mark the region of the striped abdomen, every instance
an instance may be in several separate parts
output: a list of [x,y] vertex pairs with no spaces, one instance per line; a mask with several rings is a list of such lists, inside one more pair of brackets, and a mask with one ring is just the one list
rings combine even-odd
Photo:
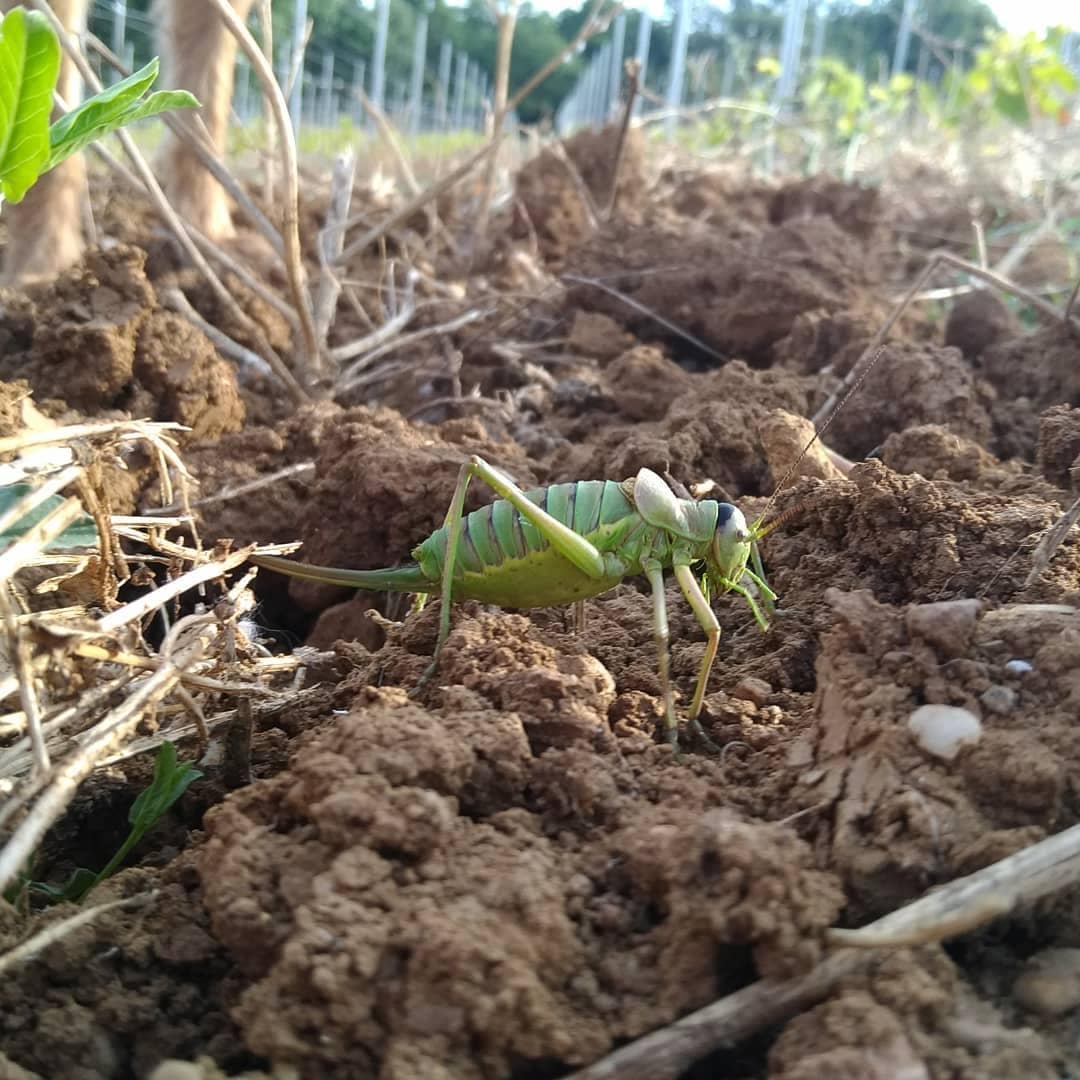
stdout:
[[[454,598],[476,599],[506,607],[524,608],[566,603],[611,589],[623,576],[592,580],[551,547],[548,540],[506,500],[499,499],[463,518],[462,537],[456,560]],[[585,481],[548,486],[526,492],[526,497],[556,519],[593,542],[600,551],[610,550],[643,522],[617,481]],[[427,579],[438,580],[445,564],[449,531],[444,525],[412,552]]]

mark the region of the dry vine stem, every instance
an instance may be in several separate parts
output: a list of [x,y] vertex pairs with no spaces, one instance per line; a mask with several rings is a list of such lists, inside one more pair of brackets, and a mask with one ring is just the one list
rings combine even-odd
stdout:
[[311,382],[323,374],[323,357],[304,270],[299,232],[299,186],[295,137],[282,91],[265,56],[227,0],[209,0],[236,39],[258,77],[264,94],[269,101],[275,119],[282,160],[284,195],[282,202],[282,231],[285,248],[285,263],[294,305],[298,314],[306,356],[305,360],[306,374]]
[[[126,756],[135,730],[153,713],[183,710],[203,735],[215,719],[196,694],[210,701],[222,693],[267,700],[278,706],[296,695],[268,687],[265,677],[285,670],[279,663],[237,654],[235,620],[249,597],[250,574],[235,582],[214,611],[185,616],[173,625],[157,655],[142,638],[142,625],[185,593],[198,599],[204,586],[245,563],[249,550],[215,554],[164,539],[162,528],[183,523],[181,518],[109,517],[100,484],[100,460],[134,441],[146,441],[158,466],[162,501],[173,500],[173,474],[183,483],[187,470],[164,433],[179,425],[118,420],[31,431],[0,439],[0,455],[22,454],[5,468],[24,475],[32,490],[0,516],[0,526],[8,527],[69,488],[81,495],[61,501],[0,554],[0,627],[15,669],[0,679],[0,702],[18,693],[22,711],[4,716],[4,736],[14,740],[0,750],[0,785],[7,797],[0,805],[0,829],[16,823],[0,854],[0,890],[19,878],[45,833],[68,806],[81,782],[106,761]],[[43,551],[88,508],[98,529],[99,566],[108,558],[122,579],[125,572],[117,537],[130,535],[156,553],[142,557],[145,563],[190,563],[189,569],[128,604],[116,605],[118,578],[102,576],[96,586],[95,608],[107,611],[97,619],[83,606],[26,613],[18,608],[11,578],[20,568],[58,566],[66,570],[88,564],[87,556],[51,556]],[[75,700],[68,700],[65,678],[45,678],[66,673],[76,655],[88,684]],[[48,701],[48,687],[57,699]]]
[[0,956],[0,974],[29,962],[44,950],[80,928],[94,921],[107,912],[119,909],[136,910],[145,907],[157,897],[157,890],[87,908],[65,919],[51,923],[33,937],[6,953]]
[[593,1065],[572,1074],[571,1080],[672,1080],[713,1050],[736,1043],[823,999],[840,979],[877,961],[881,950],[934,943],[977,928],[1023,905],[1080,883],[1080,826],[1075,826],[972,874],[954,881],[861,929],[829,931],[828,942],[844,949],[823,959],[809,974],[786,980],[761,980],[624,1047]]

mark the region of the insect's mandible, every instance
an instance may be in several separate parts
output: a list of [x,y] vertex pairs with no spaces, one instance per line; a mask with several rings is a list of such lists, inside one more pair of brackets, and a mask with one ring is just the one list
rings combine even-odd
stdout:
[[[699,718],[722,629],[708,601],[713,594],[735,592],[745,600],[760,627],[767,630],[776,597],[766,582],[757,542],[766,532],[758,522],[750,526],[736,506],[712,500],[695,501],[678,497],[656,473],[644,468],[628,481],[582,481],[523,491],[509,477],[476,455],[462,467],[444,525],[413,550],[411,565],[377,570],[350,570],[306,565],[271,556],[253,556],[254,564],[305,579],[379,591],[394,591],[441,596],[439,631],[432,662],[420,683],[433,673],[450,630],[451,601],[473,599],[517,610],[575,602],[606,592],[629,576],[644,575],[650,583],[667,738],[677,746],[678,727],[669,673],[668,626],[663,574],[670,569],[708,639],[689,712],[690,727],[704,739]],[[499,496],[494,502],[467,515],[463,512],[467,488],[474,477],[485,481]]]

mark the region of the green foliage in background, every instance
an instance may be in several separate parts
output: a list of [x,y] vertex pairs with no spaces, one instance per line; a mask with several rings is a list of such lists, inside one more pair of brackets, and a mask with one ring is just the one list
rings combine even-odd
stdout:
[[1030,32],[1021,36],[998,32],[989,34],[985,44],[976,51],[973,66],[965,73],[954,72],[944,92],[951,106],[943,113],[943,121],[952,124],[985,122],[994,117],[1025,127],[1042,120],[1051,119],[1063,124],[1069,120],[1068,110],[1072,99],[1080,88],[1080,81],[1061,58],[1063,29],[1050,30],[1043,38]]

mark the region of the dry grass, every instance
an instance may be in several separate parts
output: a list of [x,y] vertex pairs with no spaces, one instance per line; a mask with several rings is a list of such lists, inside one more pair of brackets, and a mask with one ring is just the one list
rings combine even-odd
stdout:
[[[0,679],[0,827],[7,835],[0,853],[0,891],[18,882],[45,833],[65,811],[80,784],[103,764],[155,748],[161,741],[196,735],[204,750],[214,728],[232,718],[236,699],[276,705],[302,692],[295,678],[304,654],[272,659],[244,636],[239,620],[253,607],[252,570],[231,580],[253,549],[206,548],[200,541],[190,513],[173,510],[189,506],[190,479],[171,436],[175,425],[123,420],[24,432],[0,441],[0,458],[23,475],[30,489],[2,517],[14,525],[48,500],[62,500],[0,555],[0,604],[3,669]],[[102,483],[103,467],[119,464],[134,449],[149,454],[156,467],[158,499],[169,514],[122,518],[108,513],[109,495]],[[94,548],[69,549],[60,534],[85,513],[93,519],[99,536]],[[132,580],[159,583],[137,599],[121,602],[120,588]],[[80,602],[64,607],[48,606],[59,586]]]

